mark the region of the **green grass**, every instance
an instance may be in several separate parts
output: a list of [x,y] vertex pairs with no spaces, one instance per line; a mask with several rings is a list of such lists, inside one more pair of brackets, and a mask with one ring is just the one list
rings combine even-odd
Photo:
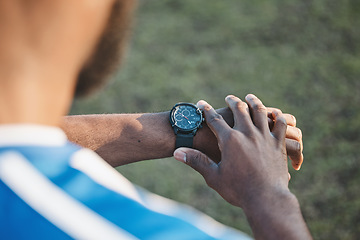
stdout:
[[[212,0],[149,0],[140,2],[133,35],[126,62],[117,76],[102,93],[85,100],[75,101],[71,114],[90,113],[146,112],[169,110],[174,103],[181,101],[195,102],[200,99],[205,99],[215,107],[224,107],[224,97],[231,93],[243,98],[247,93],[256,93],[266,105],[279,107],[284,111],[294,114],[303,133],[305,162],[300,172],[291,171],[292,177],[290,188],[299,198],[304,216],[315,239],[357,239],[360,235],[360,177],[359,158],[360,150],[360,3],[355,0],[282,1],[278,0],[239,1],[235,0],[220,1]],[[138,163],[118,168],[130,180],[158,194],[192,205],[224,223],[250,233],[250,229],[242,212],[226,203],[213,191],[206,186],[201,176],[188,167],[171,158]]]

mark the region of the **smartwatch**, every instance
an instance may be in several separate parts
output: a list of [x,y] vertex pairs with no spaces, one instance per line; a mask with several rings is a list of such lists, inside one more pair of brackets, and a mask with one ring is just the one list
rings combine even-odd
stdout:
[[170,123],[173,129],[176,136],[176,148],[182,147],[186,147],[193,148],[193,139],[198,129],[202,127],[202,124],[204,120],[201,110],[195,105],[191,103],[178,103],[170,110]]

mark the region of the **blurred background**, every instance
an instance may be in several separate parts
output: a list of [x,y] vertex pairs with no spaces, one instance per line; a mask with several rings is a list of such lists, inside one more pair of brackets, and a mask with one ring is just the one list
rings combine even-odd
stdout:
[[[153,112],[169,110],[175,103],[182,101],[193,102],[203,98],[215,107],[225,107],[224,99],[227,94],[234,94],[243,99],[247,93],[254,93],[268,106],[275,106],[296,116],[299,127],[303,132],[305,162],[299,172],[290,169],[291,176],[290,189],[296,194],[300,202],[304,216],[315,239],[360,239],[360,170],[359,166],[360,138],[360,2],[356,0],[259,0],[253,1],[225,0],[144,0],[139,3],[132,39],[124,65],[113,81],[100,93],[89,99],[75,101],[70,114]],[[233,207],[224,201],[212,190],[208,188],[200,175],[185,165],[171,158],[137,163],[117,168],[120,172],[135,183],[153,192],[193,206],[221,222],[251,234],[251,230],[242,211]]]

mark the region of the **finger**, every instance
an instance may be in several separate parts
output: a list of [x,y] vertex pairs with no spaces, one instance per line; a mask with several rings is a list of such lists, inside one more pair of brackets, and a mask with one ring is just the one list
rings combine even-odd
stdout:
[[241,131],[253,126],[251,118],[249,113],[249,109],[247,104],[236,97],[232,95],[230,95],[225,98],[226,103],[229,107],[233,113],[234,121],[234,129],[240,130]]
[[[290,126],[294,126],[295,128],[296,124],[296,119],[292,114],[284,113],[283,114],[286,120],[288,125]],[[277,110],[282,111],[279,109],[271,107],[267,107],[267,114],[269,119],[273,120],[272,116],[272,112],[275,110]]]
[[292,139],[297,141],[301,142],[302,145],[302,133],[300,129],[292,126],[288,126],[286,132],[286,138]]
[[291,160],[292,165],[295,170],[299,170],[300,169],[303,162],[303,152],[302,154],[303,149],[302,144],[301,145],[298,141],[290,139],[286,139],[286,148],[287,154]]
[[272,114],[272,113],[274,110],[278,110],[282,111],[280,109],[271,107],[266,107],[267,111],[267,115],[269,119],[270,118],[272,120],[274,120]]
[[283,144],[285,140],[287,126],[285,118],[281,112],[280,110],[274,110],[272,113],[274,119],[274,126],[272,132],[273,136],[277,139]]
[[285,113],[283,114],[286,120],[287,124],[287,125],[295,127],[296,125],[296,119],[293,115]]
[[[296,119],[294,123],[294,121],[290,114],[283,114],[284,118],[285,117],[288,127],[295,127],[296,125]],[[270,131],[272,131],[274,125],[274,121],[272,115],[271,117],[272,113],[273,112],[268,113],[268,123]]]
[[[288,126],[291,127],[296,127],[296,119],[293,115],[289,114],[284,114],[283,112],[283,115],[285,118]],[[272,120],[274,120],[272,116],[272,112],[270,112],[266,113],[268,114],[268,123],[270,131],[272,131],[274,125],[274,121]],[[267,108],[268,110],[269,111],[269,109],[278,110],[280,109],[272,108]]]
[[[269,116],[268,114],[268,125],[271,132],[274,126],[274,120],[273,120],[271,115],[271,119]],[[272,115],[272,113],[269,114]]]
[[188,148],[179,148],[174,151],[174,158],[179,161],[185,163],[198,172],[202,175],[209,186],[215,184],[214,180],[216,177],[218,166],[216,163],[211,160],[211,159],[201,152],[197,150]]
[[298,169],[299,171],[301,167],[303,162],[303,153],[301,153],[299,157],[294,160],[293,159],[295,158],[290,157],[292,166],[294,169],[298,171]]
[[261,131],[269,130],[267,116],[267,110],[265,106],[262,103],[256,96],[252,94],[248,94],[245,99],[249,106],[250,111],[254,125]]
[[214,108],[205,101],[204,100],[200,100],[197,104],[197,105],[204,113],[206,122],[208,126],[212,131],[215,135],[218,140],[221,141],[223,136],[224,132],[231,129],[220,114],[217,113]]

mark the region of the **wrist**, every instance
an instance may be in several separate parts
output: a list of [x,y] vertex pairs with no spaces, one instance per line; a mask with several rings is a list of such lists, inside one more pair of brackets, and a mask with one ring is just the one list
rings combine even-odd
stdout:
[[293,194],[288,190],[284,190],[280,191],[267,191],[247,199],[243,205],[243,209],[247,217],[249,223],[253,231],[255,238],[264,238],[265,236],[269,239],[285,239],[284,235],[288,239],[311,239],[310,234],[307,228],[301,213],[300,206],[298,201],[294,194]]
[[293,207],[299,207],[298,201],[295,195],[291,193],[288,189],[281,190],[276,189],[268,190],[257,191],[247,195],[242,203],[242,207],[245,213],[249,213],[250,215],[258,210],[265,211],[278,208],[290,206]]

